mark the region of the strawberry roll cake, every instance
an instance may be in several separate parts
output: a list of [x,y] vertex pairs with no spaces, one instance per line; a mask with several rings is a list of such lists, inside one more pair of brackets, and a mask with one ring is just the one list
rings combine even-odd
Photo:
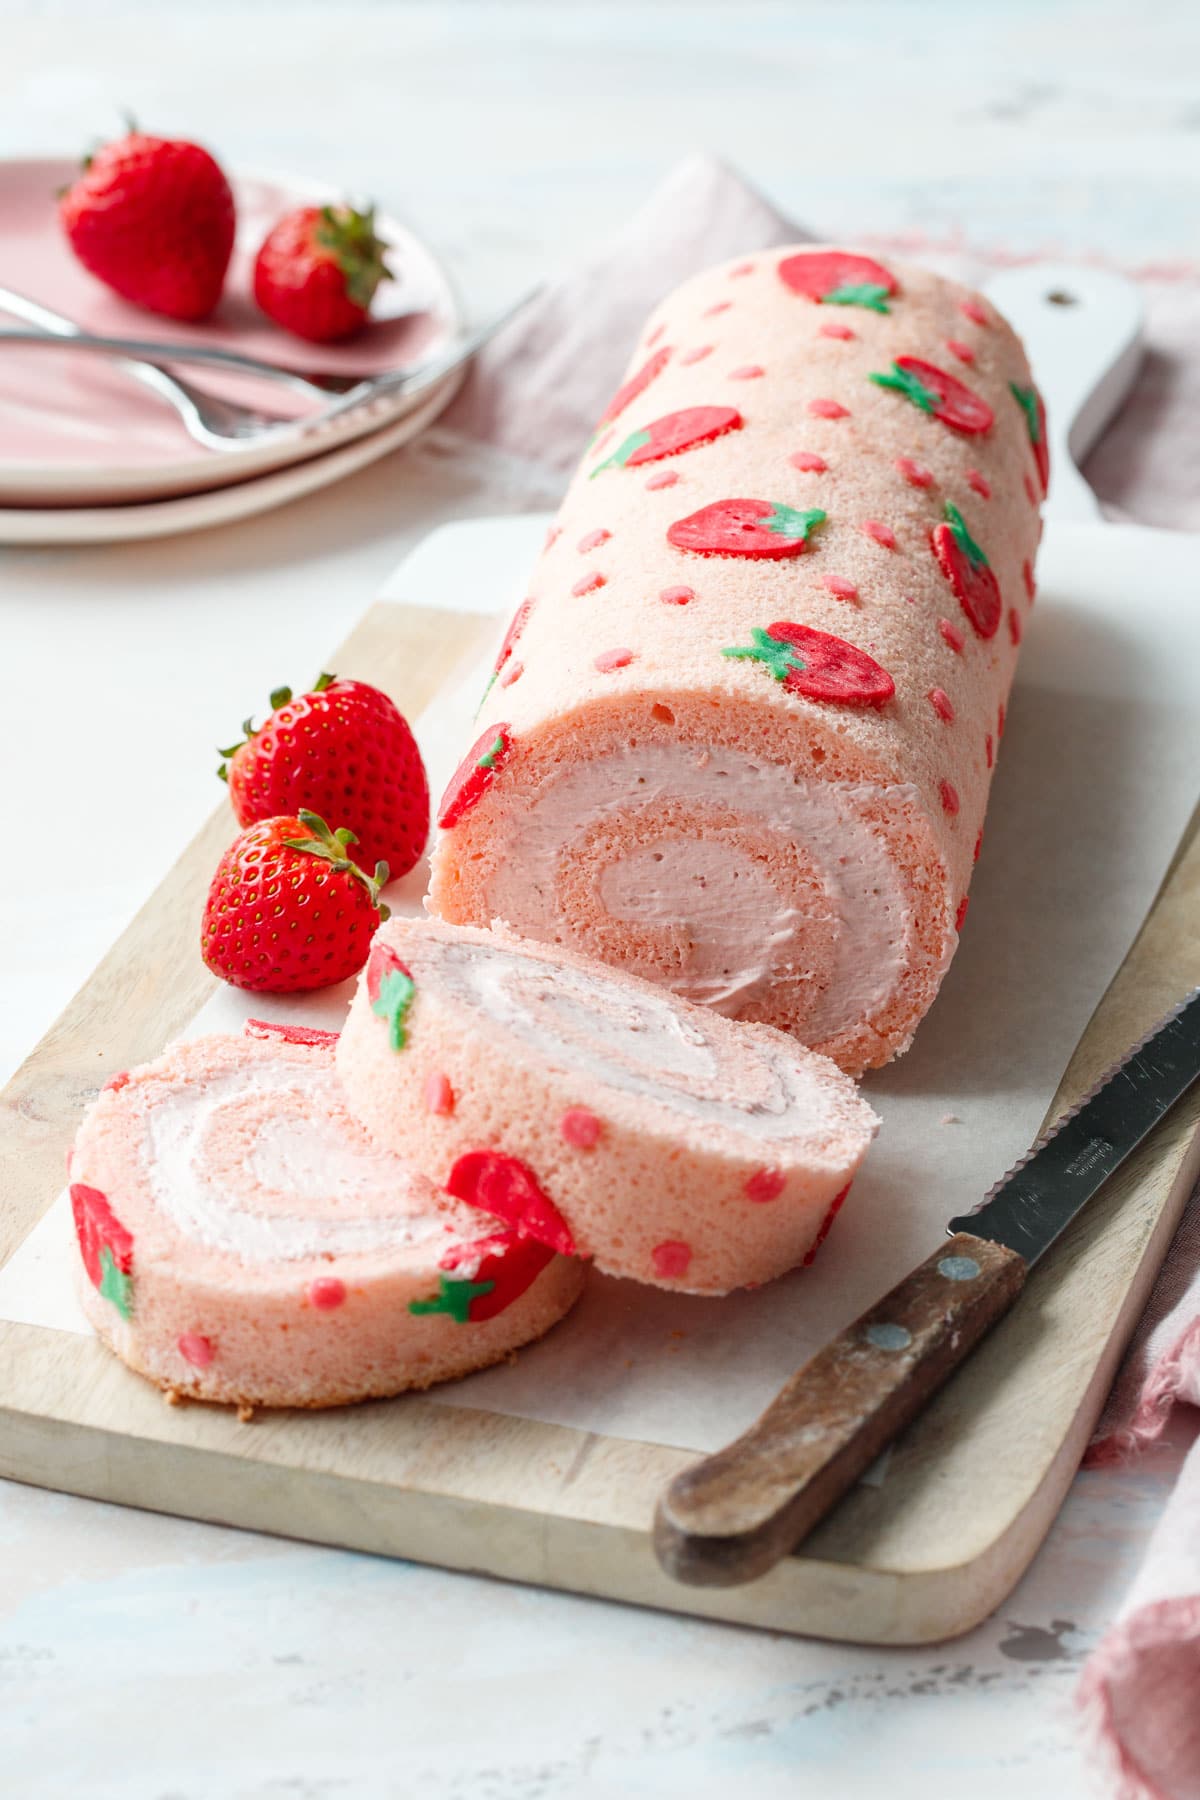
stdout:
[[902,1052],[934,997],[958,941],[1009,689],[1030,603],[1047,467],[1044,416],[1019,340],[987,301],[922,269],[833,249],[791,248],[713,270],[681,287],[654,314],[566,497],[498,657],[478,732],[441,804],[429,906],[449,922],[503,921],[520,935],[585,951],[737,1018],[781,1026],[856,1074]]
[[176,1394],[243,1405],[321,1407],[418,1388],[491,1364],[543,1333],[568,1311],[582,1284],[581,1266],[444,1194],[399,1158],[375,1146],[346,1109],[334,1066],[332,1035],[259,1026],[259,1035],[210,1037],[174,1046],[157,1060],[111,1082],[84,1117],[71,1159],[70,1195],[81,1256],[83,1309],[103,1340],[131,1367]]
[[485,930],[394,918],[378,932],[337,1049],[337,1063],[348,1101],[379,1143],[410,1156],[453,1195],[496,1216],[519,1235],[562,1253],[592,1257],[603,1271],[689,1292],[717,1294],[772,1278],[812,1257],[870,1144],[878,1121],[835,1065],[768,1027],[741,1026],[649,984],[563,950]]

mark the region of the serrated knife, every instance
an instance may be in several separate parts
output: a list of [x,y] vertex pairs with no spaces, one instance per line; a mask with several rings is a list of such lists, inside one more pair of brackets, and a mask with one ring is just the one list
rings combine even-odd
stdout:
[[681,1472],[662,1494],[655,1517],[654,1544],[661,1565],[675,1578],[694,1585],[729,1586],[756,1579],[793,1549],[912,1419],[1019,1296],[1029,1269],[1200,1075],[1200,995],[1198,988],[1123,1057],[1079,1103],[1061,1116],[971,1213],[950,1218],[946,1243],[800,1369],[748,1431],[727,1447]]

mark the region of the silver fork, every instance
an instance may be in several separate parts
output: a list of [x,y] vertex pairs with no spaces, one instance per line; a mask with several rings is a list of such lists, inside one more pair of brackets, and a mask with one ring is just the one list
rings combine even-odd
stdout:
[[[428,391],[476,354],[479,349],[541,290],[536,287],[474,331],[460,336],[435,356],[419,363],[364,378],[322,373],[308,374],[219,348],[92,334],[81,329],[73,321],[8,288],[0,287],[0,310],[33,325],[33,331],[0,329],[0,344],[69,347],[113,357],[119,369],[172,405],[194,440],[216,451],[234,451],[248,444],[319,433],[351,411],[363,409],[362,429],[375,402],[401,394],[416,396]],[[274,380],[321,403],[316,410],[298,418],[287,418],[217,396],[168,370],[159,359],[189,362]]]

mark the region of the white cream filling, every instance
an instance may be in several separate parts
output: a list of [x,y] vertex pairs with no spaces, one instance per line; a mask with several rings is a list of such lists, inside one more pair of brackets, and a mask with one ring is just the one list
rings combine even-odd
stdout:
[[[547,779],[522,816],[519,841],[492,877],[489,909],[527,935],[570,942],[573,933],[556,900],[556,869],[574,844],[608,815],[652,812],[670,802],[725,808],[802,849],[819,871],[824,893],[820,920],[832,946],[832,963],[823,991],[814,990],[802,1023],[810,1041],[831,1038],[885,1007],[909,963],[909,913],[885,837],[864,815],[864,806],[920,804],[917,790],[909,784],[876,785],[806,778],[779,764],[726,747],[652,743],[578,763]],[[692,840],[670,835],[648,842],[652,829],[623,856],[596,871],[601,908],[621,923],[675,929],[692,943],[687,965],[667,985],[682,995],[735,1015],[786,969],[805,969],[805,932],[811,920],[784,900],[764,866],[719,837]]]
[[[268,1263],[398,1249],[445,1235],[445,1219],[436,1213],[412,1210],[419,1197],[405,1168],[394,1156],[353,1145],[330,1119],[307,1109],[326,1098],[336,1111],[341,1105],[334,1072],[302,1070],[295,1064],[256,1062],[205,1083],[176,1084],[147,1097],[141,1169],[155,1207],[172,1221],[182,1236],[247,1263]],[[205,1150],[224,1108],[250,1095],[272,1096],[274,1110],[255,1135],[242,1167],[248,1191],[295,1196],[294,1210],[254,1209],[216,1184]]]

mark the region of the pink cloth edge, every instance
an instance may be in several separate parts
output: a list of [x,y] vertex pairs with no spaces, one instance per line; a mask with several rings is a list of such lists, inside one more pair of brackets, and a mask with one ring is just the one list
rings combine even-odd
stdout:
[[1134,1454],[1147,1448],[1160,1437],[1176,1404],[1187,1401],[1189,1392],[1200,1392],[1200,1316],[1183,1330],[1175,1344],[1156,1361],[1145,1378],[1135,1410],[1126,1425],[1092,1441],[1084,1457],[1082,1466],[1090,1468],[1111,1466],[1129,1461]]
[[1192,1641],[1200,1642],[1200,1594],[1158,1600],[1138,1609],[1110,1630],[1089,1660],[1076,1690],[1075,1704],[1084,1729],[1093,1737],[1115,1785],[1115,1800],[1186,1800],[1177,1788],[1173,1794],[1139,1763],[1129,1746],[1116,1717],[1115,1692],[1136,1680],[1136,1663],[1149,1652],[1166,1645],[1175,1649]]

